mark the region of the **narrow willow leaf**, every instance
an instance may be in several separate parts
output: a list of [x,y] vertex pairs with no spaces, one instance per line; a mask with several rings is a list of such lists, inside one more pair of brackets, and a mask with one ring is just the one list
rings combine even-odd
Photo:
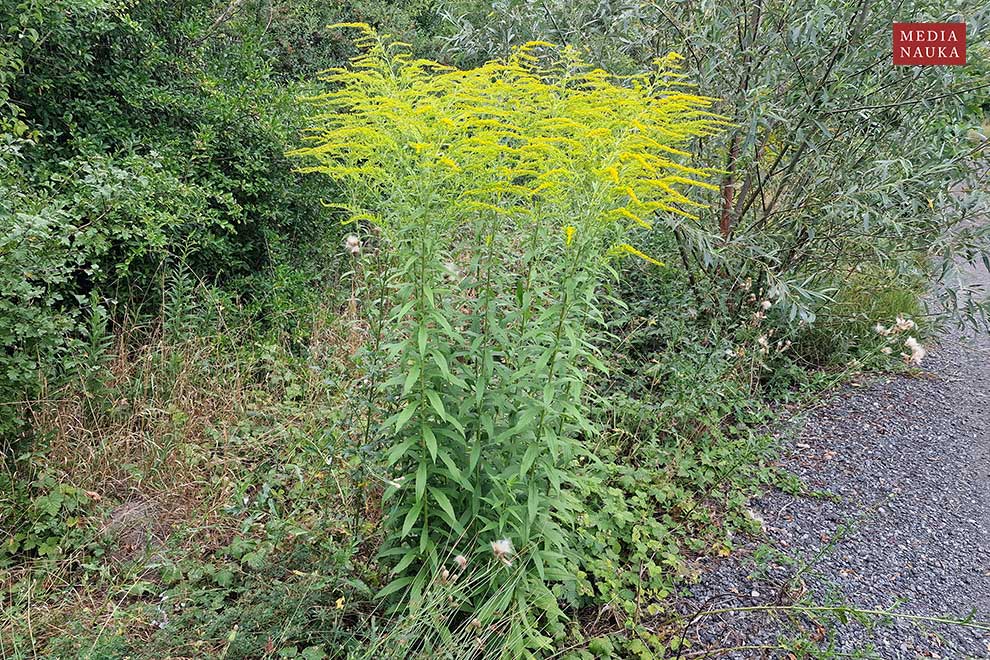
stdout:
[[473,472],[477,465],[481,455],[481,446],[480,442],[477,442],[472,446],[469,464],[469,470]]
[[430,487],[429,491],[435,501],[439,504],[441,509],[446,515],[447,522],[459,533],[464,532],[456,518],[453,507],[447,495],[442,490]]
[[474,488],[466,479],[463,474],[454,461],[445,451],[444,453],[440,455],[441,460],[447,468],[450,478],[469,492],[473,492]]
[[532,558],[538,574],[541,580],[545,582],[546,580],[546,574],[542,554],[540,551],[534,551],[532,554]]
[[447,360],[438,350],[432,350],[430,353],[430,357],[438,367],[446,379],[450,380],[451,374]]
[[534,444],[527,448],[524,454],[520,465],[519,474],[520,478],[524,477],[532,465],[539,454],[539,447]]
[[417,558],[418,554],[415,549],[409,549],[404,553],[402,558],[396,566],[392,569],[391,573],[396,574],[400,574]]
[[386,463],[387,468],[393,465],[406,455],[406,453],[415,442],[416,438],[411,438],[393,447],[389,452]]
[[529,491],[527,499],[528,515],[530,524],[534,523],[537,517],[540,502],[540,498],[537,490],[535,481],[531,481],[529,485]]
[[428,520],[424,520],[423,526],[421,530],[419,548],[421,554],[425,554],[430,545],[429,526]]
[[411,586],[409,600],[411,610],[415,612],[422,606],[422,593],[426,582],[427,576],[425,571],[420,571],[416,576]]
[[413,582],[414,577],[400,577],[402,578],[397,578],[388,583],[385,587],[376,594],[375,599],[382,599],[406,587]]

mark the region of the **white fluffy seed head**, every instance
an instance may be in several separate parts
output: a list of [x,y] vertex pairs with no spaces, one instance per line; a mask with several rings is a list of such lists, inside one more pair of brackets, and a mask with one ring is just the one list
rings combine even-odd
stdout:
[[511,556],[513,552],[513,546],[511,540],[507,538],[491,541],[491,547],[494,555],[507,566],[511,565]]
[[923,346],[913,336],[909,336],[904,342],[904,346],[908,348],[911,352],[910,354],[904,354],[905,361],[909,364],[913,364],[919,366],[924,358],[926,357],[927,353]]
[[915,329],[917,326],[913,320],[907,319],[901,315],[898,315],[896,318],[894,328],[899,332],[907,331]]
[[361,251],[361,242],[359,237],[354,234],[349,234],[345,240],[345,248],[353,255],[359,255]]

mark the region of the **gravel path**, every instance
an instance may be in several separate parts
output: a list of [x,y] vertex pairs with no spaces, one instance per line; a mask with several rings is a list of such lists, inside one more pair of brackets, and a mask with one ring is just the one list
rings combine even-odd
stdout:
[[[752,502],[753,514],[764,521],[764,537],[745,541],[741,551],[702,566],[703,579],[679,607],[687,617],[700,610],[813,602],[816,606],[842,603],[864,609],[891,609],[907,614],[963,618],[975,611],[973,619],[990,622],[990,336],[947,336],[932,350],[919,375],[887,377],[858,387],[848,386],[808,415],[803,426],[785,442],[783,468],[797,474],[810,489],[829,492],[836,497],[797,497],[775,490]],[[681,657],[759,658],[791,656],[784,652],[763,649],[721,650],[729,647],[774,645],[781,635],[832,639],[837,658],[857,650],[872,658],[990,658],[990,632],[954,625],[940,625],[895,619],[871,628],[856,622],[821,627],[808,616],[764,611],[697,616],[684,635],[693,642]]]

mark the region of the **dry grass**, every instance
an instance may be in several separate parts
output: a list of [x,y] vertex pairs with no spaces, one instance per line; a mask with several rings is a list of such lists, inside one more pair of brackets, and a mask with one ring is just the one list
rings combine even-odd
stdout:
[[[285,356],[244,356],[243,349],[251,344],[249,329],[234,337],[189,336],[178,342],[167,340],[160,324],[153,329],[134,325],[116,329],[112,350],[94,386],[78,380],[44,396],[31,406],[33,427],[45,440],[45,467],[58,473],[60,481],[94,493],[101,498],[123,502],[142,500],[155,501],[167,515],[181,521],[195,514],[198,520],[229,502],[238,476],[278,452],[279,429],[305,423],[316,408],[327,404],[334,393],[326,391],[325,381],[329,373],[343,383],[356,348],[353,327],[330,310],[318,310],[309,343],[310,368],[272,362]],[[274,419],[280,422],[269,431],[252,434],[250,447],[233,437],[244,419]],[[288,383],[280,369],[291,370],[292,381],[302,393],[286,406]]]
[[[34,656],[50,637],[72,635],[67,622],[87,620],[96,632],[126,625],[130,640],[155,632],[145,621],[122,622],[114,615],[135,597],[119,584],[158,580],[154,548],[201,557],[227,545],[241,531],[242,517],[229,509],[246,475],[280,460],[290,450],[285,438],[313,433],[331,411],[345,405],[353,372],[352,358],[362,339],[344,311],[320,309],[312,321],[307,365],[274,343],[260,347],[251,327],[234,334],[223,324],[214,335],[192,333],[176,341],[160,325],[116,327],[100,371],[46,392],[29,406],[33,424],[38,436],[31,470],[54,475],[59,483],[85,490],[93,504],[93,514],[79,523],[95,538],[112,536],[111,548],[103,558],[102,580],[79,571],[81,552],[73,552],[55,561],[30,561],[7,572],[0,584],[5,595],[0,616],[0,657],[9,657],[14,630],[31,641]],[[347,473],[328,463],[319,468],[331,472],[340,501],[325,504],[336,511],[346,507]],[[14,590],[29,599],[28,607],[14,607]],[[343,384],[338,391],[328,391],[327,378]]]
[[118,502],[151,501],[173,522],[219,508],[230,495],[229,487],[215,487],[230,481],[229,475],[241,468],[244,457],[229,451],[225,444],[227,429],[246,413],[248,403],[244,370],[237,361],[226,360],[209,341],[194,337],[178,345],[168,344],[157,333],[144,342],[135,342],[141,329],[131,328],[116,334],[114,352],[100,378],[99,392],[81,382],[71,383],[41,404],[32,407],[34,428],[46,439],[45,468],[56,472],[60,481],[94,493],[99,498]]

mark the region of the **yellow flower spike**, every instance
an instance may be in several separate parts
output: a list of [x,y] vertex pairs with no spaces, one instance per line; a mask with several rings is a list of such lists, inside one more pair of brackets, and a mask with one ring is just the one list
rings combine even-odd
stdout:
[[619,184],[619,177],[617,169],[614,167],[607,167],[606,172],[610,177],[613,183],[617,185]]
[[429,143],[421,142],[413,142],[409,144],[415,149],[415,150],[418,155],[431,146]]
[[631,254],[657,266],[665,267],[664,263],[646,254],[626,243],[623,243],[616,246],[616,249],[621,252]]
[[651,229],[654,227],[649,223],[630,211],[625,206],[612,211],[616,214],[632,220],[641,226],[647,229]]
[[634,191],[631,187],[627,186],[623,189],[626,193],[635,204],[640,205],[642,204]]
[[446,156],[442,156],[444,157],[439,158],[438,162],[448,167],[456,172],[461,170],[461,168],[456,161]]
[[572,225],[568,225],[563,228],[565,235],[565,243],[568,247],[572,242],[574,236],[576,232],[576,227]]
[[347,219],[342,221],[341,224],[346,226],[347,225],[357,223],[363,220],[375,225],[383,225],[381,218],[373,214],[364,212],[359,212],[352,215]]

